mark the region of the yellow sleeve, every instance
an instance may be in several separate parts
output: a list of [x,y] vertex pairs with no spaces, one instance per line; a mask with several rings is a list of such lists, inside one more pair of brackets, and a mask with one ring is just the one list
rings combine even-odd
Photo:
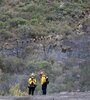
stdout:
[[30,77],[28,80],[28,84],[32,84],[32,81],[35,85],[36,83],[36,79],[33,79],[33,81]]
[[37,83],[35,78],[33,82],[35,85]]
[[31,78],[28,79],[28,84],[31,84]]
[[41,81],[41,85],[42,85],[46,82],[46,78],[42,76]]

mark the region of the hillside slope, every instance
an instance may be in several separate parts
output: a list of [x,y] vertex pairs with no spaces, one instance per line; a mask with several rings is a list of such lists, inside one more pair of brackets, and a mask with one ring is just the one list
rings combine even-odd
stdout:
[[[90,34],[90,0],[0,0],[0,95],[25,95],[27,91],[27,79],[28,79],[31,72],[35,72],[38,81],[38,85],[35,92],[36,94],[40,94],[41,90],[41,88],[39,82],[39,74],[38,74],[40,70],[45,70],[45,71],[49,77],[50,81],[50,83],[48,86],[48,94],[55,93],[63,91],[89,91],[90,89]],[[14,92],[16,91],[20,92],[18,93]]]

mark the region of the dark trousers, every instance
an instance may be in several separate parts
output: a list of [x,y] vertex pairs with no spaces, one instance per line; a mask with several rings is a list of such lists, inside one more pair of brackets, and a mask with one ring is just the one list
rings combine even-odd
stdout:
[[45,95],[46,95],[47,91],[47,86],[48,85],[44,84],[42,86],[42,94]]
[[29,95],[34,95],[35,87],[29,87]]

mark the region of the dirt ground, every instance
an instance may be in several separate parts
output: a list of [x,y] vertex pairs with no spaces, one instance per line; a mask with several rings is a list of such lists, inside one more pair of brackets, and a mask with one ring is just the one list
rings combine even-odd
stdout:
[[14,97],[10,96],[0,96],[0,100],[90,100],[90,92],[72,92],[70,93],[66,92],[62,92],[62,93],[50,95],[43,96],[41,95],[29,96],[19,97],[15,97],[13,96]]

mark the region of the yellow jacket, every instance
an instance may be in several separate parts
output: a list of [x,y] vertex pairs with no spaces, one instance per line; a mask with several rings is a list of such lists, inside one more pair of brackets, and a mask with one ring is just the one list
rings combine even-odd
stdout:
[[28,84],[32,85],[30,84],[34,83],[32,84],[36,85],[36,79],[33,77],[32,77],[28,79]]
[[46,81],[46,75],[45,74],[41,76],[41,85],[43,85]]

